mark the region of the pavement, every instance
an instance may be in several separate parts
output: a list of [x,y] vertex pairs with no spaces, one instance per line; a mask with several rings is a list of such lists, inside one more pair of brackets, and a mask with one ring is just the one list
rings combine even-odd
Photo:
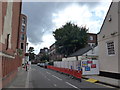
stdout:
[[[69,78],[69,77],[54,71],[47,69],[42,68],[38,66],[31,66],[33,67],[28,69],[30,70],[26,71],[24,70],[26,69],[21,68],[21,70],[20,68],[16,77],[6,88],[114,88],[114,87],[107,85],[104,86],[104,84],[97,84],[89,82],[87,82],[87,81],[83,79],[81,84],[78,80],[75,80]],[[84,77],[88,79],[91,78],[107,83],[115,85],[117,85],[118,80],[113,80],[115,79],[105,77],[97,76],[86,76]]]
[[18,69],[18,71],[17,76],[13,79],[11,83],[6,86],[5,88],[26,88],[26,84],[28,73],[28,71],[25,71],[25,69],[21,67],[21,68]]
[[111,86],[120,88],[120,80],[107,77],[95,75],[91,75],[93,76],[83,76],[83,78],[90,79],[94,79],[98,81],[100,83],[106,84]]

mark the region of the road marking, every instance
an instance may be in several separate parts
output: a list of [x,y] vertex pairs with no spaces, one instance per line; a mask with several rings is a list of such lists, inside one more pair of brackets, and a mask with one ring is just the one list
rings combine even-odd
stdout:
[[48,72],[47,72],[45,73],[52,74]]
[[54,77],[58,79],[58,80],[62,80],[62,79],[54,75],[51,75]]
[[68,82],[64,82],[71,86],[75,88],[79,88],[75,86]]
[[45,78],[49,81],[51,80],[45,76]]
[[54,84],[55,87],[58,85]]

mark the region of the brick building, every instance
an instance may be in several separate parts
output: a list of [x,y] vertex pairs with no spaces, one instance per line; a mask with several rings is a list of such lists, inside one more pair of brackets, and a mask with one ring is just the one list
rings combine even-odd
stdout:
[[21,54],[23,62],[25,61],[26,45],[27,38],[26,34],[27,26],[27,16],[23,14],[21,14],[20,17],[20,24],[19,33],[18,38],[19,36],[18,41],[19,45],[18,46],[19,50],[23,51],[22,52]]
[[89,45],[97,45],[97,34],[93,33],[87,33],[88,37],[88,41],[87,41]]
[[58,60],[62,60],[62,59],[64,56],[60,54],[59,55],[56,51],[56,48],[55,43],[51,45],[49,51],[49,56],[50,60],[54,60],[52,61]]
[[1,28],[0,33],[0,88],[4,87],[16,76],[18,69],[19,66],[21,66],[22,57],[20,57],[18,52],[19,44],[19,36],[20,24],[21,14],[21,10],[22,2],[0,2],[0,6],[2,10],[0,10],[0,15],[2,12],[2,22],[0,24],[0,30]]

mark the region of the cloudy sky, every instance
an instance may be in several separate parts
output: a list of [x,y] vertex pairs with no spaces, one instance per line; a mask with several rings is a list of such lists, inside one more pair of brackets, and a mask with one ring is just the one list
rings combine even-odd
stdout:
[[59,28],[67,22],[71,21],[71,22],[76,24],[79,26],[85,26],[90,29],[89,30],[90,33],[98,33],[102,24],[109,7],[111,2],[110,1],[112,0],[110,0],[106,2],[23,2],[22,9],[22,13],[23,13],[28,16],[27,34],[28,39],[29,47],[31,46],[34,47],[36,55],[40,50],[41,48],[48,47],[54,43],[55,41],[54,36],[53,38],[52,32],[55,31],[56,28]]

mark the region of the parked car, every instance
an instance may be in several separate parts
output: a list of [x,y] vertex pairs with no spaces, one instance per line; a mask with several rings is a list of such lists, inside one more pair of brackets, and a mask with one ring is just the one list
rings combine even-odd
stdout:
[[40,63],[37,63],[37,66],[40,66]]
[[37,65],[44,68],[47,68],[48,63],[38,63]]
[[44,63],[40,63],[40,67],[44,67],[46,65]]

